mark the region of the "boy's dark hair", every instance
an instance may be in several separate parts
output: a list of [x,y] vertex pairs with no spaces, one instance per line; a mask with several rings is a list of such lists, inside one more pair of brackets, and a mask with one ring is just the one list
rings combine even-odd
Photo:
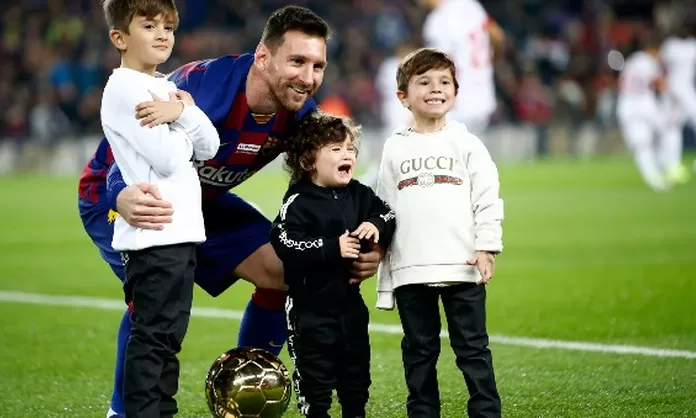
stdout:
[[404,57],[399,66],[396,74],[398,90],[407,93],[408,85],[412,77],[420,75],[432,69],[449,69],[451,72],[456,94],[458,91],[459,85],[456,76],[456,68],[453,60],[445,53],[436,49],[428,48],[420,48]]
[[142,16],[150,19],[162,14],[165,20],[170,20],[174,25],[178,25],[179,21],[178,11],[174,0],[103,0],[102,5],[106,22],[110,30],[118,30],[128,34],[128,28],[134,17],[138,16]]
[[277,10],[271,14],[266,23],[262,35],[260,42],[267,46],[273,52],[283,43],[285,34],[290,31],[298,31],[311,36],[316,36],[328,40],[331,34],[328,23],[308,8],[294,5],[290,5]]
[[310,112],[295,124],[285,141],[285,156],[284,167],[290,175],[290,183],[294,184],[311,175],[318,151],[323,147],[330,144],[345,142],[346,135],[350,137],[357,150],[357,142],[361,131],[361,127],[348,118],[343,118],[319,111]]

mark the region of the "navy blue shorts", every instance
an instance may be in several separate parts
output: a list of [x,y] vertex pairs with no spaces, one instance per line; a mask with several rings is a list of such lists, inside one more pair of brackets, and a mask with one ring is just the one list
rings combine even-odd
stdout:
[[[207,240],[197,247],[197,267],[195,275],[196,283],[212,296],[218,296],[239,279],[233,273],[237,266],[260,247],[269,242],[271,223],[266,217],[251,205],[235,194],[227,193],[216,199],[204,202],[203,207]],[[99,250],[101,255],[121,281],[125,281],[125,276],[119,252],[112,248],[113,223],[116,213],[109,210],[105,202],[96,204],[79,199],[80,216],[86,231]]]

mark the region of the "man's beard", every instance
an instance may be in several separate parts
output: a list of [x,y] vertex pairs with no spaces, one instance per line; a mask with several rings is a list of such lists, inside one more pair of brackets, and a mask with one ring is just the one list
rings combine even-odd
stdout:
[[[314,93],[314,89],[309,86],[300,85],[292,83],[284,83],[273,89],[274,101],[278,104],[280,108],[283,108],[289,111],[299,111],[304,105],[309,98],[311,98]],[[299,93],[293,90],[293,88],[298,90],[305,91],[303,100],[299,101],[293,100],[292,96]]]

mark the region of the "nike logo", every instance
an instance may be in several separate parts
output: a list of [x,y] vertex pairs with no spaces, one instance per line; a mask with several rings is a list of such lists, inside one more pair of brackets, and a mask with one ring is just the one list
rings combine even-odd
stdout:
[[271,347],[277,348],[281,348],[283,347],[283,343],[277,344],[273,341],[269,341],[268,345]]

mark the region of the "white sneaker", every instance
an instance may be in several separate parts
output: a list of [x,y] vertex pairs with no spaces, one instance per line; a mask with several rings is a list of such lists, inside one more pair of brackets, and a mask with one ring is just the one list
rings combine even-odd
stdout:
[[123,418],[117,412],[110,408],[108,412],[107,413],[106,418]]

